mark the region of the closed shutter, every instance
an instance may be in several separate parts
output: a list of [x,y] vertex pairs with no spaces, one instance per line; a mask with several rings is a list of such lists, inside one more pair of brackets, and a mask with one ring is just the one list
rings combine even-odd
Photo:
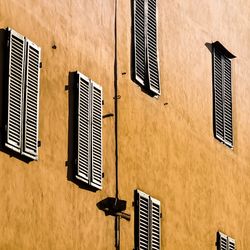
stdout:
[[160,201],[157,200],[153,198],[151,198],[151,231],[152,229],[151,238],[151,244],[152,250],[159,250],[160,248]]
[[228,250],[235,250],[236,248],[235,240],[229,237],[228,238]]
[[218,234],[219,239],[218,244],[218,250],[228,250],[227,245],[227,235],[224,234],[220,232]]
[[138,216],[137,214],[138,222],[138,245],[138,249],[141,250],[148,250],[149,248],[149,243],[150,245],[149,238],[150,223],[149,220],[149,195],[146,194],[140,191],[137,191],[138,197]]
[[98,85],[92,81],[92,170],[92,185],[100,189],[102,186],[102,88]]
[[145,0],[134,0],[134,50],[135,62],[134,60],[135,68],[135,78],[140,84],[145,85],[145,73],[146,57],[145,26],[145,3],[144,5]]
[[223,89],[222,74],[223,70],[222,57],[221,53],[215,48],[213,50],[213,81],[214,87],[213,85],[214,93],[214,117],[215,133],[215,137],[219,139],[220,140],[224,141],[224,113],[223,104],[224,102],[223,97],[224,87]]
[[40,67],[40,48],[29,40],[27,40],[26,59],[25,87],[25,95],[24,118],[24,141],[23,154],[33,159],[38,159],[38,126],[39,120],[38,122],[39,114],[39,89]]
[[90,163],[90,147],[91,149],[90,140],[90,103],[91,105],[90,98],[90,87],[91,87],[89,79],[78,72],[77,76],[78,94],[78,112],[77,116],[78,124],[78,146],[77,169],[77,173],[76,177],[80,179],[85,182],[89,183]]
[[224,56],[224,76],[223,74],[224,80],[224,136],[225,142],[228,146],[232,147],[233,145],[233,138],[232,119],[232,93],[231,74],[231,60]]
[[157,0],[148,0],[148,5],[147,26],[147,59],[149,83],[149,87],[151,91],[158,95],[160,94],[159,72],[158,60],[157,41]]
[[21,151],[22,129],[22,123],[23,101],[23,84],[24,64],[25,44],[24,37],[12,30],[9,30],[9,55],[8,90],[8,108],[7,117],[8,115],[7,122],[7,137],[5,145],[15,151],[19,152]]

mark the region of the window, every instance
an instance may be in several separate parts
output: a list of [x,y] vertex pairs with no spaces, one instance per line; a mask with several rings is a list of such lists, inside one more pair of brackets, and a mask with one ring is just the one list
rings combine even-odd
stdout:
[[76,178],[100,190],[102,186],[102,88],[97,84],[82,74],[78,72],[76,73],[77,91],[77,102],[78,106],[77,119],[77,171]]
[[161,218],[160,210],[160,201],[159,201],[140,191],[136,189],[135,194],[135,242],[136,250],[141,250],[145,249],[146,250],[150,249],[159,250],[160,248],[160,216]]
[[8,47],[9,51],[8,56],[8,105],[6,127],[7,132],[5,146],[31,159],[38,160],[38,127],[39,105],[39,85],[40,63],[40,59],[41,49],[28,39],[11,29],[8,29]]
[[217,250],[234,250],[236,249],[235,240],[228,236],[220,232],[218,232],[217,235]]
[[134,78],[137,83],[141,85],[155,95],[160,95],[159,69],[158,62],[157,39],[157,0],[134,0],[133,14],[134,40]]
[[216,138],[228,146],[233,148],[233,135],[232,112],[232,91],[231,68],[231,59],[235,57],[223,47],[218,41],[213,44],[213,91],[214,113],[214,134]]

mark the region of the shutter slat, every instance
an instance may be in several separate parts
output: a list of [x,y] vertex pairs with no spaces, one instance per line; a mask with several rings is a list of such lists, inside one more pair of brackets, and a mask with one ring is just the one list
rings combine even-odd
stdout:
[[214,47],[213,54],[213,71],[214,97],[214,115],[215,133],[215,137],[223,141],[224,139],[224,120],[223,99],[223,92],[222,71],[222,60],[221,55]]
[[149,245],[149,203],[149,196],[146,194],[140,191],[138,191],[138,195],[139,209],[138,208],[139,214],[138,213],[139,223],[139,249],[148,249]]
[[225,126],[224,124],[225,129],[224,134],[225,139],[225,143],[232,147],[233,143],[233,139],[232,120],[232,97],[231,78],[231,62],[229,58],[224,57],[224,106],[225,104],[224,111],[224,118]]
[[151,210],[152,215],[151,217],[152,223],[151,221],[152,225],[151,242],[152,250],[159,250],[160,248],[160,201],[157,200],[151,197],[151,206],[152,212]]
[[145,75],[146,55],[145,50],[146,52],[145,33],[145,9],[144,0],[134,0],[134,54],[135,58],[134,62],[135,66],[135,78],[141,85],[145,85]]
[[236,248],[235,240],[230,237],[228,237],[228,250],[235,250]]
[[38,138],[39,116],[39,88],[40,82],[39,84],[40,78],[40,57],[41,51],[39,47],[27,39],[27,50],[26,69],[25,82],[26,86],[25,91],[25,99],[24,122],[24,143],[23,154],[33,159],[38,159]]
[[227,247],[227,235],[223,234],[224,233],[219,232],[218,236],[219,236],[218,244],[219,248],[218,250],[228,250]]
[[151,91],[158,95],[160,94],[159,70],[158,58],[157,39],[157,0],[148,0],[148,12],[147,21],[148,19],[147,28],[147,61],[148,69],[149,87]]
[[94,82],[92,80],[92,181],[92,185],[100,189],[101,189],[102,185],[102,88]]
[[7,117],[8,115],[7,124],[7,136],[5,145],[15,151],[20,152],[21,150],[22,128],[22,123],[23,101],[23,83],[24,63],[25,57],[24,59],[25,49],[25,41],[23,36],[12,30],[9,30],[9,66],[8,89],[8,110]]
[[78,151],[77,166],[77,176],[75,177],[80,177],[81,180],[88,183],[89,182],[90,160],[90,111],[89,113],[90,107],[90,81],[84,76],[80,74],[77,74],[78,94],[78,112],[77,116],[78,124],[78,148],[77,153]]

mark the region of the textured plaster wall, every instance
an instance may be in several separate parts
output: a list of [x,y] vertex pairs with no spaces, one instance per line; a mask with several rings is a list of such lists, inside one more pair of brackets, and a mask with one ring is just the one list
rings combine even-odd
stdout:
[[[121,221],[121,249],[134,249],[134,210],[132,206],[134,189],[138,188],[160,200],[162,205],[162,249],[181,250],[202,249],[215,250],[216,232],[220,230],[236,239],[238,250],[248,250],[250,243],[250,158],[249,154],[250,148],[250,88],[248,83],[250,60],[250,34],[249,21],[250,3],[246,1],[199,1],[172,1],[158,0],[158,28],[161,87],[162,94],[158,99],[150,97],[131,81],[131,2],[127,0],[118,0],[118,58],[119,110],[119,186],[120,198],[127,200],[127,212],[131,214],[131,222]],[[114,249],[114,220],[110,217],[105,217],[95,204],[104,198],[115,195],[114,118],[103,119],[103,166],[105,174],[103,190],[95,193],[80,188],[74,183],[67,180],[67,169],[66,165],[68,150],[68,92],[64,90],[68,82],[68,72],[78,70],[103,86],[104,99],[105,103],[103,113],[114,113],[113,97],[114,57],[114,0],[67,0],[63,1],[31,0],[0,0],[0,28],[11,27],[41,46],[43,67],[41,71],[40,115],[40,130],[39,137],[42,141],[38,162],[25,163],[0,151],[0,249]],[[212,63],[211,54],[205,44],[220,40],[227,49],[237,56],[233,61],[233,96],[234,150],[229,149],[214,139],[212,124]],[[56,51],[51,48],[56,43]]]

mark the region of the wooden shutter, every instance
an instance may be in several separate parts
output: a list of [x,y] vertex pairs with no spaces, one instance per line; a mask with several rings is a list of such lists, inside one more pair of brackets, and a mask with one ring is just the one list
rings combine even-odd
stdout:
[[8,90],[8,94],[7,131],[6,146],[14,150],[14,151],[21,152],[22,128],[22,124],[23,102],[23,81],[24,67],[25,41],[23,36],[14,31],[9,29],[9,55]]
[[215,137],[220,140],[224,142],[224,112],[223,105],[224,101],[223,94],[224,91],[222,79],[223,69],[222,56],[220,52],[214,46],[213,53],[213,76],[214,104],[214,123],[215,129],[214,127]]
[[94,82],[92,81],[92,128],[91,126],[92,132],[92,166],[91,170],[92,174],[92,181],[91,185],[95,186],[97,188],[101,189],[102,185],[102,88]]
[[137,192],[138,198],[137,196],[138,208],[138,212],[137,216],[138,220],[138,244],[137,242],[138,248],[140,250],[148,250],[150,242],[149,241],[149,232],[150,228],[149,215],[149,195],[146,194],[138,190]]
[[24,116],[24,137],[23,154],[33,159],[38,159],[38,126],[39,120],[38,122],[39,114],[39,91],[40,69],[40,53],[41,49],[31,41],[27,40],[26,51],[26,61],[25,84],[25,93]]
[[147,61],[148,69],[149,87],[151,91],[158,95],[160,94],[159,70],[158,61],[157,39],[157,0],[148,0],[148,5],[147,26]]
[[223,69],[224,94],[224,136],[225,142],[228,146],[232,147],[233,145],[233,137],[232,118],[232,93],[231,74],[231,60],[224,56],[223,57],[224,61],[223,59],[224,65]]
[[160,248],[160,201],[157,200],[153,198],[151,198],[151,249],[154,250],[159,250]]
[[141,85],[145,85],[145,71],[146,59],[146,55],[145,28],[145,0],[134,0],[134,53],[135,61],[134,59],[135,69],[135,80],[137,80]]
[[235,250],[236,248],[235,240],[229,237],[228,238],[228,250]]
[[220,232],[218,232],[218,239],[217,246],[218,250],[228,250],[227,245],[227,235],[224,234]]
[[76,177],[81,180],[85,182],[89,183],[90,177],[89,175],[90,171],[90,147],[91,149],[90,140],[90,107],[91,103],[90,96],[90,90],[91,84],[89,79],[78,72],[77,76],[78,94],[78,112],[77,116],[78,124],[78,142],[77,169],[77,173]]

